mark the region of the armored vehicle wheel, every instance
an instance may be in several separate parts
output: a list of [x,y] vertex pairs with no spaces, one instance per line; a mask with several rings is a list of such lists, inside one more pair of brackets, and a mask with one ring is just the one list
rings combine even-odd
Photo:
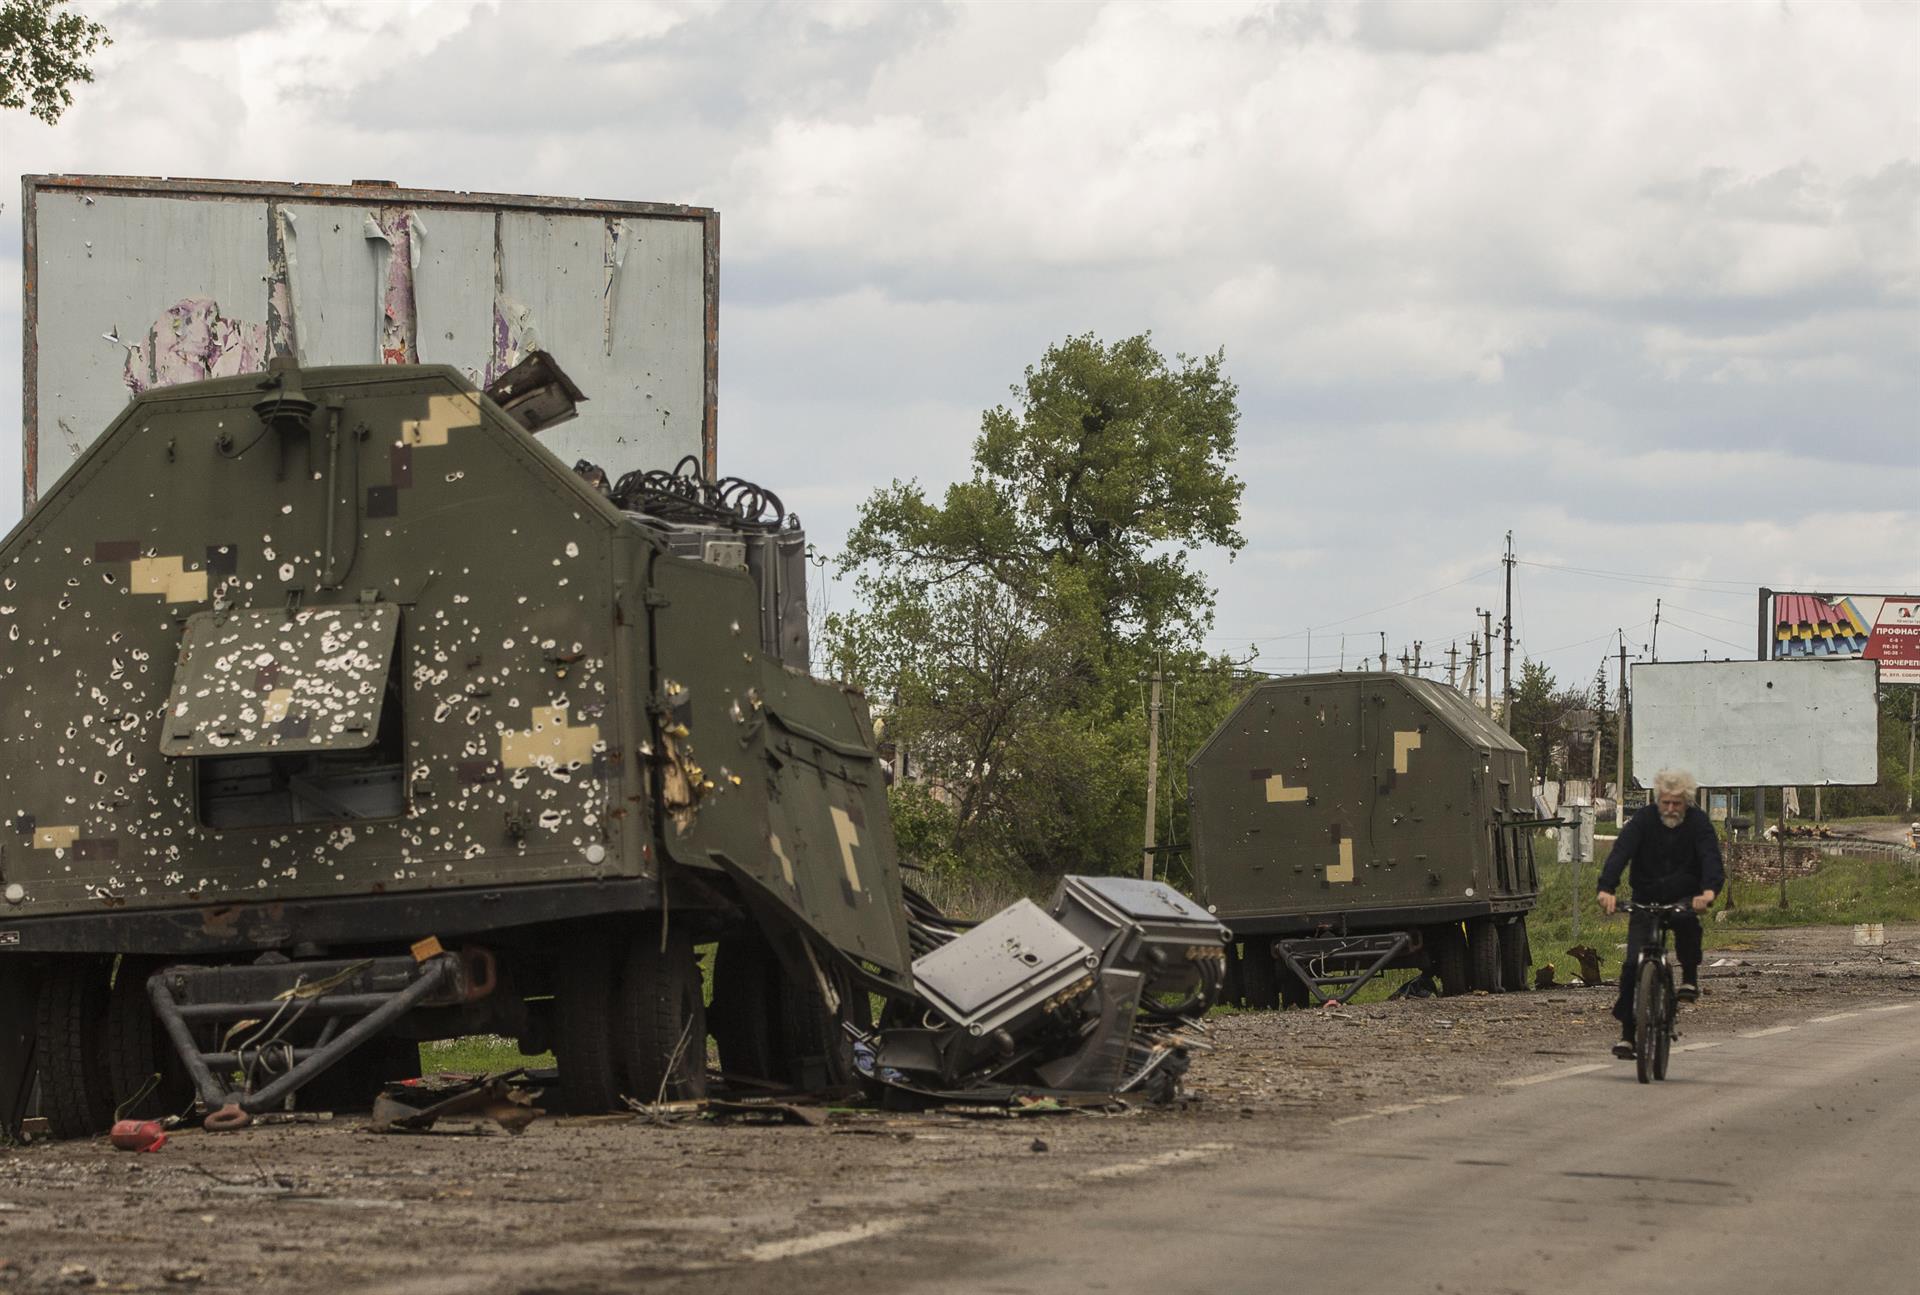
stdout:
[[656,928],[642,927],[626,940],[617,974],[612,1016],[613,1038],[617,1067],[627,1095],[640,1102],[694,1100],[706,1096],[707,1029],[703,979],[688,931],[670,925],[664,943]]
[[36,1012],[37,1060],[44,1112],[56,1137],[77,1138],[104,1131],[112,1121],[113,1101],[105,1072],[106,1050],[105,1024],[110,993],[108,963],[91,959],[63,959],[52,967],[41,986]]
[[771,989],[777,970],[777,960],[758,931],[747,931],[722,938],[715,955],[711,1025],[723,1072],[748,1078],[774,1080],[777,1069]]
[[1502,988],[1510,992],[1528,989],[1528,980],[1531,967],[1531,954],[1525,917],[1521,916],[1498,927],[1499,938]]
[[367,1110],[387,1083],[421,1076],[419,1045],[411,1040],[385,1036],[374,1038],[356,1049],[297,1092],[296,1103],[302,1110]]
[[1489,917],[1471,919],[1467,924],[1468,968],[1466,973],[1470,990],[1497,993],[1502,989],[1502,966],[1499,933],[1493,919]]
[[814,1091],[851,1084],[854,1074],[851,1041],[841,1027],[843,1018],[864,1026],[868,1023],[864,993],[836,975],[835,990],[843,998],[841,1011],[830,1011],[817,985],[790,980],[775,953],[755,931],[723,939],[715,959],[713,1032],[720,1051],[721,1067],[726,1073]]
[[1433,972],[1439,980],[1443,997],[1458,996],[1469,991],[1467,942],[1458,923],[1447,923],[1439,926],[1427,928],[1423,933]]
[[1256,1010],[1274,1010],[1280,1006],[1279,995],[1278,968],[1270,949],[1268,937],[1255,937],[1246,943],[1242,964],[1247,1007]]
[[1279,986],[1280,1004],[1286,1008],[1305,1008],[1311,1005],[1311,996],[1309,988],[1303,979],[1283,960],[1275,958]]
[[106,1073],[110,1099],[118,1118],[151,1119],[183,1112],[194,1100],[193,1086],[180,1059],[161,1030],[147,991],[147,979],[161,965],[155,961],[123,956],[116,970],[108,998],[105,1026]]
[[614,988],[614,969],[609,938],[604,931],[582,932],[557,954],[554,970],[553,1046],[559,1070],[564,1106],[572,1114],[599,1114],[621,1107],[612,1033],[612,1003]]

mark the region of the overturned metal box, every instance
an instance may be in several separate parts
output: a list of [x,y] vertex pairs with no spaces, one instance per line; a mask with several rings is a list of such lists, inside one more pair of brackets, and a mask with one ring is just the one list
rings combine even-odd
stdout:
[[[1099,954],[1103,968],[1133,971],[1145,976],[1140,1005],[1152,1011],[1157,1006],[1173,1006],[1179,1011],[1204,1010],[1217,1000],[1224,977],[1225,951],[1231,931],[1200,907],[1164,883],[1130,878],[1067,876],[1058,886],[1047,911],[1062,925]],[[1167,1002],[1173,994],[1185,996],[1177,1006]]]
[[1099,958],[1093,949],[1029,900],[1023,899],[959,938],[913,962],[914,983],[922,996],[944,1017],[974,1036],[1019,1025],[1054,1004],[1090,990]]

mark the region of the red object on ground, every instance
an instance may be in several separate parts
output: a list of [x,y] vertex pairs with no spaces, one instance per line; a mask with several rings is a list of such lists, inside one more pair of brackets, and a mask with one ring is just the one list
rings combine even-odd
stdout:
[[123,1120],[115,1123],[110,1131],[110,1140],[113,1146],[121,1150],[139,1152],[157,1152],[167,1143],[167,1135],[159,1121],[147,1121]]

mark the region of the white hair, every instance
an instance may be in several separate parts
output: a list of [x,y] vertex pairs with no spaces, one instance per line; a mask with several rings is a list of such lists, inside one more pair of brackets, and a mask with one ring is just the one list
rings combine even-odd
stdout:
[[1677,795],[1691,799],[1698,790],[1698,782],[1691,774],[1683,770],[1668,769],[1657,772],[1653,781],[1655,797]]

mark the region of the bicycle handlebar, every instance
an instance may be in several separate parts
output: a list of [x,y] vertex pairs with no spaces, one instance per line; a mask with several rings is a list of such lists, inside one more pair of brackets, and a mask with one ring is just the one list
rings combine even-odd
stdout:
[[1680,901],[1660,903],[1649,903],[1634,901],[1617,904],[1616,911],[1635,912],[1663,912],[1675,914],[1694,914],[1691,901]]

